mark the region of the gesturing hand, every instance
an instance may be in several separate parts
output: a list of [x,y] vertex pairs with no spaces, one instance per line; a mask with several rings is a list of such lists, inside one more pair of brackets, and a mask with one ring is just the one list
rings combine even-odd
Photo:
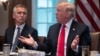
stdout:
[[72,42],[71,45],[72,50],[75,50],[77,46],[79,43],[79,35],[76,35],[76,36]]
[[28,36],[29,38],[22,36],[20,36],[19,40],[24,43],[31,46],[34,46],[35,41],[33,37],[29,34]]

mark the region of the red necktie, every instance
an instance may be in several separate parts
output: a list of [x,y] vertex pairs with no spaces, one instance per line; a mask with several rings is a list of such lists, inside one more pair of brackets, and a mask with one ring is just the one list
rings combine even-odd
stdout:
[[57,52],[57,56],[64,56],[64,46],[65,34],[65,25],[63,25],[63,26],[60,33],[58,40],[58,47]]

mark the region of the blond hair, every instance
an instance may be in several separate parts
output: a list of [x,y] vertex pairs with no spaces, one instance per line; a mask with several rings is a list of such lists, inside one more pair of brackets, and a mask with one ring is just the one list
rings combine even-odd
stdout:
[[74,10],[75,8],[75,7],[72,3],[66,2],[62,2],[58,4],[57,7],[61,6],[62,7],[68,7],[69,5],[69,9],[70,9]]
[[58,3],[57,7],[61,7],[63,10],[65,7],[65,11],[66,11],[69,12],[67,11],[71,12],[72,16],[74,16],[75,12],[75,8],[74,4],[67,2],[61,2],[59,3]]

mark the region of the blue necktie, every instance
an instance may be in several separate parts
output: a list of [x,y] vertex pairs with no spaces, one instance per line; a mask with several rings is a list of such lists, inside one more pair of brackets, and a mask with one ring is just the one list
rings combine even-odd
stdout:
[[15,41],[12,46],[13,46],[12,51],[13,52],[15,52],[17,47],[18,41],[18,37],[20,37],[20,27],[17,27],[17,31],[18,29],[17,34],[15,40]]

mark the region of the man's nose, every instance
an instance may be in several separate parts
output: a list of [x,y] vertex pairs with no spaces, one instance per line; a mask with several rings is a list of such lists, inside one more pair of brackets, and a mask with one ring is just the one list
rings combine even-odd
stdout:
[[18,12],[19,15],[22,16],[26,15],[26,12]]
[[22,16],[24,16],[24,13],[19,14]]

